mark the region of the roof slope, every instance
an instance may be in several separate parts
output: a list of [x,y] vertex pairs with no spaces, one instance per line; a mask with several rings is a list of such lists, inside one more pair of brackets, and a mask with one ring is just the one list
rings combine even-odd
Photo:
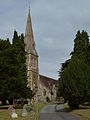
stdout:
[[50,89],[51,91],[53,86],[54,84],[57,88],[58,81],[52,78],[47,77],[42,75],[39,75],[41,83],[46,87]]

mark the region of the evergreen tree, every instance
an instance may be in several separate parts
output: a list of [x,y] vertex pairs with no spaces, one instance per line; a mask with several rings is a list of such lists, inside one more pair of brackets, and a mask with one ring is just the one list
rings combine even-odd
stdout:
[[[25,65],[26,60],[25,55],[24,42],[24,38],[23,34],[20,36],[19,37],[16,31],[14,31],[13,43],[12,48],[12,57],[10,59],[12,60],[11,63],[13,74],[9,76],[12,76],[11,83],[10,82],[11,90],[12,90],[14,94],[10,94],[10,99],[12,95],[12,98],[16,97],[14,98],[19,98],[23,97],[25,98],[29,97],[29,98],[31,97],[31,93],[30,88],[27,88],[27,78],[26,63]],[[13,85],[15,86],[12,86]]]
[[3,101],[7,99],[9,99],[11,102],[14,98],[18,99],[16,98],[31,98],[32,96],[32,92],[29,87],[28,89],[27,86],[27,78],[26,63],[25,65],[26,60],[24,46],[25,48],[24,43],[24,37],[22,33],[19,37],[16,31],[14,31],[13,42],[12,46],[9,41],[10,40],[0,40],[0,97],[2,101],[3,99]]
[[77,108],[80,106],[78,105],[86,101],[87,101],[88,91],[89,90],[90,90],[89,86],[90,74],[90,67],[86,64],[77,59],[72,59],[74,60],[71,60],[69,65],[64,70],[60,77],[59,84],[60,89],[61,93],[62,96],[66,99],[67,99],[71,108]]
[[69,63],[68,60],[64,63],[62,65],[61,71],[59,71],[59,89],[60,93],[63,97],[69,101],[69,104],[71,108],[78,108],[79,104],[83,103],[81,102],[89,101],[90,103],[90,46],[89,39],[88,35],[86,31],[82,31],[81,34],[79,30],[76,35],[76,37],[74,41],[74,48],[72,53],[70,54],[72,55],[70,61],[69,59]]
[[9,67],[9,63],[8,65],[9,60],[8,55],[8,50],[10,49],[11,45],[9,41],[9,39],[5,40],[0,40],[0,98],[4,103],[5,101],[8,97],[7,92],[8,85],[7,84],[9,80],[9,77],[8,72],[10,68]]
[[89,42],[89,37],[87,32],[83,30],[80,34],[80,31],[77,32],[76,37],[74,40],[74,48],[72,54],[71,52],[72,57],[75,57],[79,59],[84,62],[87,62],[87,54]]

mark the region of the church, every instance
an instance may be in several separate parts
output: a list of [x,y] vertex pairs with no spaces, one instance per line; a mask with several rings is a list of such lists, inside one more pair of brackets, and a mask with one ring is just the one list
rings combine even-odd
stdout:
[[28,85],[26,86],[30,87],[30,89],[34,91],[35,86],[39,87],[38,88],[38,99],[42,101],[46,101],[47,97],[50,100],[55,100],[56,98],[57,90],[57,86],[58,82],[57,81],[53,79],[39,74],[38,62],[38,58],[39,56],[37,52],[35,47],[35,43],[33,33],[31,18],[30,11],[30,7],[29,9],[27,21],[25,33],[24,43],[25,43],[26,60],[27,76]]

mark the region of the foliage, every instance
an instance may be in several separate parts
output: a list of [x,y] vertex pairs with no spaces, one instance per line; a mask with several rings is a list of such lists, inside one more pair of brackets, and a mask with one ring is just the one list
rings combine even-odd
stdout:
[[50,100],[48,96],[46,98],[46,102],[50,102]]
[[7,99],[22,98],[22,97],[25,98],[31,98],[32,94],[31,96],[32,93],[30,89],[31,88],[27,88],[27,75],[26,66],[25,62],[26,62],[24,46],[24,37],[22,33],[19,37],[16,31],[14,31],[13,42],[13,44],[10,44],[9,40],[0,40],[0,99]]
[[[89,52],[89,46],[90,44],[89,44],[89,36],[88,36],[88,33],[85,31],[84,30],[80,33],[80,31],[77,32],[77,34],[76,34],[76,38],[74,39],[74,49],[73,49],[73,52],[71,54],[72,55],[72,58],[75,57],[77,59],[77,58],[80,59],[81,61],[83,61],[83,62],[88,62],[87,57],[89,57],[90,55],[88,53]],[[88,55],[89,55],[89,56]]]
[[90,99],[90,60],[89,62],[90,58],[90,54],[89,51],[90,46],[87,32],[83,31],[80,34],[80,31],[78,31],[76,37],[74,41],[74,49],[72,53],[70,54],[72,55],[70,60],[68,62],[68,60],[64,63],[62,65],[61,71],[59,71],[59,88],[60,94],[66,99],[64,100],[68,100],[69,104],[70,107],[73,108],[78,108],[79,104],[85,101],[89,101]]
[[1,97],[5,99],[6,97],[7,99],[7,92],[6,91],[8,86],[7,85],[9,77],[8,72],[9,68],[8,61],[9,61],[8,56],[8,50],[10,49],[11,45],[9,41],[10,40],[0,40],[0,99]]
[[63,63],[62,64],[61,68],[59,72],[59,75],[63,72],[66,67],[67,69],[68,64],[69,66],[70,60],[69,58],[68,60],[67,60]]
[[66,100],[67,99],[69,101],[69,105],[72,107],[71,103],[72,104],[74,105],[75,103],[75,107],[77,107],[76,104],[78,105],[83,102],[87,99],[88,90],[89,88],[88,79],[90,79],[90,69],[88,65],[84,63],[83,63],[80,61],[75,59],[75,60],[70,62],[69,66],[65,69],[61,76],[60,81],[60,85],[62,93],[62,94]]

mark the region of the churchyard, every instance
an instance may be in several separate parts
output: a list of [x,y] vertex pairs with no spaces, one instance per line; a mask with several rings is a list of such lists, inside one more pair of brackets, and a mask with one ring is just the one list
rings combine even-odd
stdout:
[[73,110],[71,110],[67,104],[64,104],[64,107],[67,112],[70,112],[70,114],[77,116],[81,118],[81,120],[90,120],[90,105],[86,104],[82,105],[79,106],[79,109]]
[[80,109],[72,111],[71,114],[78,116],[81,118],[83,119],[81,120],[90,120],[90,108],[88,109],[89,108],[85,109]]
[[[64,107],[66,111],[73,115],[78,116],[82,119],[80,120],[90,120],[90,106],[89,105],[85,105],[81,106],[80,104],[80,108],[75,110],[71,110],[67,104],[64,104]],[[17,120],[33,120],[34,114],[35,116],[33,107],[32,105],[30,112],[28,112],[26,116],[22,116],[23,109],[21,108],[15,109],[18,116],[16,119]],[[9,105],[3,105],[5,106],[0,106],[0,120],[15,120],[15,118],[11,118],[8,108],[11,106]],[[39,114],[39,113],[42,107],[43,107],[49,103],[38,103],[38,116]]]
[[[22,116],[23,109],[20,108],[16,109],[15,110],[18,116],[16,119],[17,120],[33,120],[34,114],[35,116],[34,110],[32,105],[30,112],[28,112],[26,116]],[[8,109],[10,105],[5,106],[7,105],[3,106],[0,106],[0,120],[15,120],[15,118],[11,118],[10,114],[8,110]],[[47,105],[47,103],[38,103],[38,116],[39,114],[39,113],[42,107],[45,107],[43,106]]]
[[[0,106],[0,120],[11,120],[12,119],[13,120],[15,118],[11,118],[11,114],[13,111],[13,109],[9,107],[11,106],[9,105],[5,106],[7,105],[3,106]],[[22,116],[23,112],[23,109],[21,108],[17,108],[19,109],[15,109],[15,113],[17,114],[17,120],[27,120],[31,119],[32,120],[33,115],[33,111],[31,108],[30,112],[26,112],[28,113],[24,116]]]
[[[8,115],[8,110],[4,109],[0,109],[0,120],[11,120],[12,119],[13,120],[15,118],[11,118],[9,114]],[[17,109],[16,112],[18,113],[18,117],[17,120],[27,120],[31,119],[32,120],[32,111],[28,113],[28,115],[24,117],[22,117],[22,109]]]

